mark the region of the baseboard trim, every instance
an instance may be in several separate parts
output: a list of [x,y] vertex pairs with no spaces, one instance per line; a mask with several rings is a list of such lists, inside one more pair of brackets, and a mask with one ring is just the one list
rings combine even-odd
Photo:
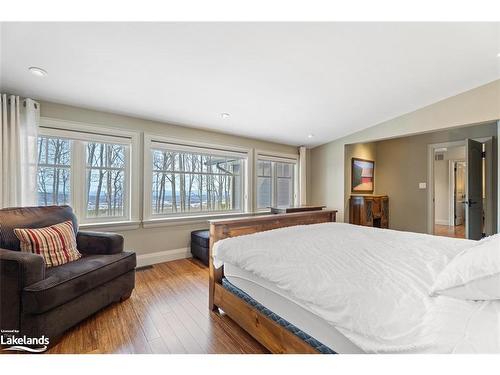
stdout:
[[435,222],[435,224],[440,225],[450,226],[450,222],[448,220],[444,220],[436,219]]
[[191,257],[190,248],[181,248],[175,249],[162,251],[153,253],[138,255],[137,258],[137,267],[142,267],[155,264],[176,260],[183,259]]

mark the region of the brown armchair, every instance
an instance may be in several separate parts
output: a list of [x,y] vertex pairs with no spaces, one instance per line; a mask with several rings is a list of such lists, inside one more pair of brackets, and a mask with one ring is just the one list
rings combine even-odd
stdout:
[[[44,335],[53,341],[65,331],[89,316],[112,303],[128,298],[135,286],[135,275],[136,257],[134,252],[123,252],[123,237],[117,234],[79,231],[75,215],[70,206],[51,206],[47,207],[29,207],[0,209],[0,329],[7,334],[17,331],[22,335],[37,337]],[[14,228],[38,228],[52,225],[72,219],[74,225],[78,249],[83,256],[79,260],[55,267],[46,268],[41,256],[29,253],[20,252],[20,244],[13,231]]]

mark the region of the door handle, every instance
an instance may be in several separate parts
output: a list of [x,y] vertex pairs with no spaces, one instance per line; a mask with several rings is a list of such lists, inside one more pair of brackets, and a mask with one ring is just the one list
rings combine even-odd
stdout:
[[473,205],[479,203],[475,201],[473,201],[470,199],[468,200],[462,201],[461,203],[468,205],[470,208]]

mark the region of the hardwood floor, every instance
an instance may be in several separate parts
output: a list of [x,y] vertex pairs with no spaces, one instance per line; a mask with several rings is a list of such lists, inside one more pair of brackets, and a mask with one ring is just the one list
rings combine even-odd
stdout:
[[457,238],[465,238],[465,229],[464,225],[456,226],[452,226],[440,225],[436,224],[434,230],[434,234],[440,236],[452,237]]
[[136,271],[136,287],[131,297],[126,301],[112,305],[84,321],[66,333],[56,345],[49,349],[48,353],[265,353],[269,352],[225,315],[210,312],[208,306],[208,269],[191,258],[154,265],[153,268]]

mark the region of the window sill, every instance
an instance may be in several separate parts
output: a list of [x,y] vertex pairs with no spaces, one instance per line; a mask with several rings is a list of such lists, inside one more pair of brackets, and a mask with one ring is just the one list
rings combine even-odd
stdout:
[[[207,215],[169,217],[165,217],[154,219],[144,220],[142,223],[142,227],[146,229],[151,228],[175,226],[180,226],[198,224],[205,224],[208,226],[210,220],[235,218],[240,217],[270,214],[270,211],[259,211],[255,212],[224,213],[209,215]],[[108,222],[98,223],[87,223],[79,224],[79,229],[93,231],[120,231],[135,230],[141,228],[141,221],[133,221]]]
[[207,215],[189,216],[164,218],[151,219],[143,221],[143,228],[152,228],[168,226],[177,226],[197,224],[205,223],[206,225],[211,220],[219,219],[240,217],[247,216],[252,216],[256,214],[249,212],[244,212],[240,213],[231,213],[219,214]]
[[92,223],[87,223],[79,224],[79,229],[85,230],[108,231],[122,231],[140,229],[140,221],[121,221],[119,222],[114,222]]

